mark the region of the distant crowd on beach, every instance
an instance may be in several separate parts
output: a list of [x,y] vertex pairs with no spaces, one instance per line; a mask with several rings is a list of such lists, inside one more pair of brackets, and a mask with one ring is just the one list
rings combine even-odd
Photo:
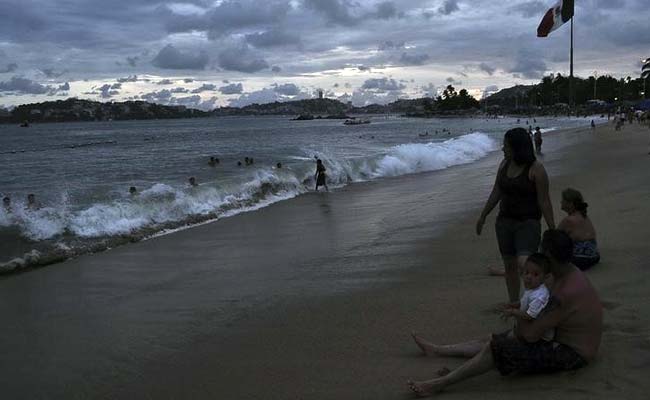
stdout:
[[[583,367],[594,360],[600,344],[603,328],[603,311],[599,296],[584,272],[600,262],[600,256],[595,227],[587,213],[588,206],[579,190],[567,188],[561,193],[560,209],[567,214],[556,226],[549,190],[549,178],[543,165],[535,157],[541,153],[541,129],[523,128],[509,129],[505,134],[502,148],[504,156],[497,170],[494,185],[476,224],[476,234],[481,235],[487,217],[495,207],[500,206],[495,226],[498,247],[504,267],[489,267],[489,273],[504,277],[509,300],[496,308],[502,318],[515,320],[512,328],[504,332],[455,344],[437,345],[414,332],[412,338],[425,356],[462,356],[469,360],[453,371],[446,368],[439,370],[436,377],[422,381],[408,380],[409,389],[419,397],[432,395],[448,386],[495,369],[503,375],[540,373],[573,370]],[[548,228],[542,235],[541,228],[542,217]]]

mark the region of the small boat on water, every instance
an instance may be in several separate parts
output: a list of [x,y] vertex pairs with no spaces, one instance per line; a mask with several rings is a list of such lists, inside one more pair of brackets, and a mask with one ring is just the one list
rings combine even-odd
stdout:
[[346,125],[355,125],[368,124],[371,122],[370,119],[366,118],[359,118],[361,119],[353,118],[349,118],[351,119],[346,119],[343,124]]

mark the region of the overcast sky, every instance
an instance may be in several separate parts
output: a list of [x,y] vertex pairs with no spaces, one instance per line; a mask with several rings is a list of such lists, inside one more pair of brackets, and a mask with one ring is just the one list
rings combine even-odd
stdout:
[[[225,105],[239,106],[257,102],[310,98],[321,88],[327,96],[360,105],[433,95],[450,83],[479,97],[484,93],[519,84],[537,83],[544,74],[569,72],[569,23],[544,38],[536,38],[536,29],[542,17],[556,0],[411,0],[407,1],[333,0],[0,0],[0,106],[76,97],[103,101],[144,100],[165,104],[180,104],[207,109]],[[576,0],[575,25],[575,74],[584,77],[594,74],[639,77],[641,58],[650,57],[649,0]]]

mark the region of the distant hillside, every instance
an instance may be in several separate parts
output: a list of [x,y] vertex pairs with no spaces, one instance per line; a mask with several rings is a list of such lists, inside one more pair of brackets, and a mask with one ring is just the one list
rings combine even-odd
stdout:
[[346,113],[350,108],[338,100],[328,99],[306,99],[301,100],[282,102],[277,102],[262,104],[252,104],[240,108],[236,107],[223,107],[215,109],[212,113],[217,116],[234,115],[301,115],[305,114],[324,115],[337,115]]
[[189,118],[210,116],[210,113],[193,109],[189,109],[184,106],[167,106],[138,101],[116,102],[104,103],[93,101],[71,98],[66,100],[29,104],[16,107],[8,115],[0,116],[0,122],[16,123],[29,122],[58,122],[81,121],[130,120],[153,119]]

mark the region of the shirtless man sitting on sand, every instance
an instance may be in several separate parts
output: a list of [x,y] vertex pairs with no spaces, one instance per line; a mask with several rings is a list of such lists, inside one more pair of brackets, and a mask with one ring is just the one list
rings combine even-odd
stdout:
[[[598,295],[585,275],[569,262],[572,255],[572,241],[565,232],[557,230],[548,230],[543,234],[542,249],[549,260],[554,282],[551,289],[552,298],[539,319],[519,323],[514,337],[509,337],[508,333],[493,335],[489,338],[451,345],[435,345],[414,334],[413,338],[425,355],[455,356],[469,358],[463,365],[443,376],[424,381],[408,381],[409,388],[417,395],[421,397],[429,396],[442,390],[447,386],[487,372],[495,368],[504,376],[513,372],[532,373],[543,373],[581,368],[594,359],[600,344],[602,332],[602,306]],[[545,331],[555,329],[555,337],[553,341],[540,341]]]

